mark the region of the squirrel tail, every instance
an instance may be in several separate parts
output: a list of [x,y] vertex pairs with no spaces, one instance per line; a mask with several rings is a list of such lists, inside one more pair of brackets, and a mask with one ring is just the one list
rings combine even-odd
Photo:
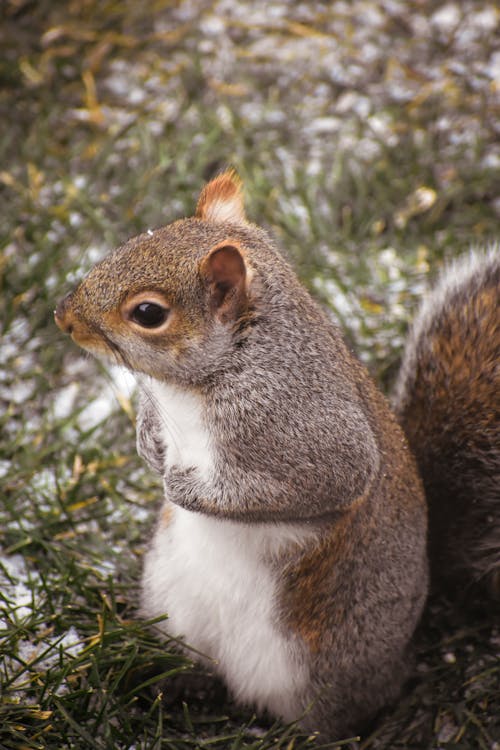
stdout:
[[416,457],[426,492],[429,512],[429,552],[433,585],[437,587],[444,585],[462,590],[474,582],[485,584],[493,596],[500,599],[500,244],[485,251],[474,251],[446,269],[417,316],[406,347],[394,394],[396,412]]

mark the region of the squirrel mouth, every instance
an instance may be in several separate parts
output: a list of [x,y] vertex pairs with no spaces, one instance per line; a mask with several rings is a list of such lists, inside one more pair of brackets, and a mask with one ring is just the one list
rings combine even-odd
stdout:
[[95,333],[92,328],[74,316],[68,305],[70,295],[60,302],[54,312],[54,320],[56,324],[64,333],[68,334],[77,345],[94,355],[101,357],[103,356],[109,359],[115,358],[122,363],[122,357],[117,347],[100,331]]

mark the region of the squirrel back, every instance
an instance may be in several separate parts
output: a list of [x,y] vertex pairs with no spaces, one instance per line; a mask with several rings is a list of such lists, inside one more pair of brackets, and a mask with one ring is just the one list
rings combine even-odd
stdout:
[[415,320],[408,340],[395,390],[395,409],[416,458],[425,489],[429,512],[429,550],[431,565],[431,580],[436,587],[461,587],[481,580],[496,597],[500,597],[500,246],[494,246],[485,252],[473,252],[446,268],[432,293],[428,296]]

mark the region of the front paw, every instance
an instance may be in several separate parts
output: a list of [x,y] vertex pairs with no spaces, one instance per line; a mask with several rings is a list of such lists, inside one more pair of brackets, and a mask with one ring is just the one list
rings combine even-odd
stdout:
[[184,468],[176,467],[171,467],[164,476],[165,497],[171,502],[182,507],[187,510],[199,510],[201,502],[200,495],[200,483],[198,478],[196,469],[193,467]]
[[162,442],[149,428],[146,422],[142,422],[137,424],[137,434],[136,445],[139,456],[144,459],[153,470],[162,475],[164,470],[166,451]]
[[136,444],[138,453],[148,464],[153,470],[163,475],[165,466],[166,448],[162,439],[160,423],[150,401],[144,394],[141,394],[137,416],[136,425]]

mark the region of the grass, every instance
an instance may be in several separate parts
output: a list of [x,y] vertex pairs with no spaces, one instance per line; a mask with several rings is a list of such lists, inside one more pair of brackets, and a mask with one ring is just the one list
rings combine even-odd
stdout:
[[[130,385],[78,352],[53,326],[52,312],[58,299],[109,249],[132,234],[190,213],[202,183],[220,168],[232,163],[245,180],[249,216],[270,229],[295,263],[304,282],[333,310],[358,352],[384,387],[390,386],[413,307],[442,262],[498,234],[498,110],[490,67],[495,41],[486,3],[461,3],[456,25],[439,22],[440,3],[405,3],[389,11],[380,3],[364,2],[359,16],[345,4],[290,6],[276,2],[223,10],[220,2],[193,3],[146,0],[140,3],[7,0],[2,7],[0,77],[0,326],[1,507],[0,748],[29,748],[293,748],[320,747],[318,742],[234,707],[216,683],[179,694],[176,676],[197,671],[137,615],[137,595],[142,557],[162,491],[135,455]],[[466,612],[444,599],[431,600],[416,640],[418,669],[405,695],[367,739],[338,744],[352,748],[496,748],[500,739],[500,636],[493,613],[479,603]]]

